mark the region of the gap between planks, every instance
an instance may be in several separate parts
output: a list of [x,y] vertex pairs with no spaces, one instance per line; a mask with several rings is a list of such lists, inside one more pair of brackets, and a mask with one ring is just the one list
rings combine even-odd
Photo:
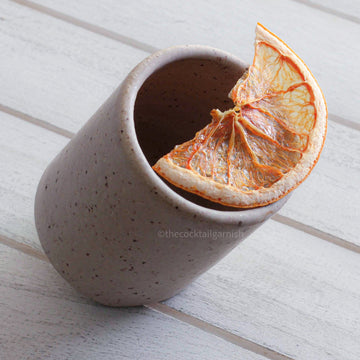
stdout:
[[319,238],[346,249],[360,254],[360,246],[350,242],[346,240],[317,229],[313,227],[300,222],[286,216],[281,215],[277,213],[271,217],[272,220],[291,227],[315,237]]
[[293,1],[304,5],[321,11],[341,18],[355,23],[360,25],[360,19],[357,17],[337,10],[327,7],[324,5],[316,3],[310,0],[293,0]]
[[259,355],[264,356],[272,360],[293,360],[293,359],[283,354],[277,352],[271,349],[264,346],[258,344],[252,341],[234,334],[214,325],[208,323],[204,321],[177,310],[165,304],[161,303],[156,303],[149,305],[145,305],[145,307],[169,316],[179,320],[202,330],[206,332],[214,335],[243,348]]
[[[295,360],[285,355],[240,336],[234,334],[219,327],[210,324],[204,321],[174,309],[165,304],[159,303],[153,303],[155,304],[145,305],[145,307],[163,314],[188,324],[208,333],[216,336],[224,340],[257,354],[265,357],[271,360]],[[47,256],[39,250],[35,249],[28,245],[26,245],[2,235],[0,235],[0,243],[35,258],[49,263]]]
[[[295,220],[283,215],[275,214],[271,219],[275,221],[294,228],[301,231],[329,242],[346,249],[360,254],[360,246],[352,243],[344,239],[335,236]],[[76,134],[64,129],[51,124],[43,120],[35,118],[22,112],[16,110],[4,105],[0,104],[0,111],[4,112],[11,115],[35,125],[56,133],[70,139]],[[334,121],[339,122],[338,119]],[[360,128],[360,124],[355,124],[359,125]]]
[[3,235],[0,235],[0,244],[2,244],[19,251],[25,254],[41,260],[44,261],[49,262],[49,261],[46,255],[42,252],[30,246],[17,241],[7,237]]
[[[102,27],[76,18],[48,7],[33,2],[28,0],[10,0],[13,2],[37,11],[57,19],[82,28],[93,33],[106,37],[143,51],[150,53],[154,53],[160,49],[139,41],[137,40]],[[312,2],[308,0],[293,0],[293,1],[331,14],[360,24],[360,19],[340,12]],[[344,126],[360,131],[360,124],[342,117],[335,114],[329,114],[329,118],[333,121]],[[49,124],[49,126],[53,126],[56,129],[60,129],[55,126]],[[41,120],[35,120],[42,122]],[[45,121],[44,124],[48,124]],[[24,114],[22,115],[29,116]]]
[[148,44],[144,43],[132,38],[120,34],[104,28],[81,20],[71,16],[52,9],[48,7],[35,3],[31,1],[23,0],[10,0],[20,5],[25,6],[32,9],[55,18],[66,22],[71,24],[82,28],[86,30],[122,43],[149,53],[153,53],[161,49],[159,49]]
[[69,131],[62,128],[56,126],[45,121],[31,116],[17,110],[11,108],[7,106],[0,104],[0,111],[1,111],[8,114],[35,125],[43,128],[47,130],[51,131],[60,135],[68,138],[72,138],[75,134]]

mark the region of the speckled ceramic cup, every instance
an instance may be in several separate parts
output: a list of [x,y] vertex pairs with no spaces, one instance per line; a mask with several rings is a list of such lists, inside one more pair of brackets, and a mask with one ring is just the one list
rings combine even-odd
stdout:
[[228,109],[232,104],[226,95],[246,68],[246,64],[234,56],[216,49],[202,46],[179,46],[157,52],[140,63],[128,76],[123,83],[50,164],[44,173],[38,187],[35,204],[35,219],[40,240],[46,254],[58,272],[80,292],[100,303],[113,306],[130,306],[156,302],[171,297],[218,261],[285,204],[286,198],[266,207],[242,211],[219,206],[190,194],[177,190],[164,182],[151,168],[155,161],[178,144],[193,137],[194,133],[210,121],[211,108]]

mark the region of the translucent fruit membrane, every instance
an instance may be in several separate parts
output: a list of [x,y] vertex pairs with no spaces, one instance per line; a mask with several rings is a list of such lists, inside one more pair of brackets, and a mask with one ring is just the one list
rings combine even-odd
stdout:
[[310,132],[314,127],[316,120],[316,110],[314,104],[314,97],[311,87],[305,82],[301,72],[294,63],[269,44],[260,41],[256,44],[254,62],[231,91],[229,95],[235,104],[234,108],[225,112],[217,110],[211,110],[212,122],[196,134],[194,139],[177,146],[166,156],[173,164],[193,172],[217,183],[224,184],[245,192],[269,187],[280,179],[288,172],[293,169],[302,157],[308,146]]

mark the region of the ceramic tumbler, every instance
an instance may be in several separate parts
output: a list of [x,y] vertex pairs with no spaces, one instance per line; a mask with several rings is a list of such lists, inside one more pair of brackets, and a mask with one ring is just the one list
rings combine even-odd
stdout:
[[151,303],[166,299],[176,294],[197,277],[216,263],[283,206],[287,198],[261,208],[241,210],[224,207],[179,190],[162,180],[152,169],[153,164],[176,145],[190,139],[211,120],[209,113],[214,107],[224,111],[233,105],[226,95],[247,68],[246,64],[229,53],[205,46],[177,46],[157,52],[144,60],[133,70],[111,96],[47,167],[39,183],[35,203],[35,217],[38,234],[45,253],[57,271],[78,291],[97,302],[112,306],[131,306]]

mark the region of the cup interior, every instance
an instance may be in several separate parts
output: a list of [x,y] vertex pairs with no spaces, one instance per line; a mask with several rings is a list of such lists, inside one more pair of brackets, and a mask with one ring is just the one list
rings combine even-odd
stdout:
[[[228,97],[228,93],[246,70],[246,66],[231,61],[225,57],[203,58],[194,58],[190,57],[171,62],[159,68],[146,79],[137,93],[134,110],[134,118],[136,135],[140,146],[147,160],[151,166],[155,164],[157,160],[170,151],[177,145],[192,139],[194,135],[211,121],[210,111],[217,108],[223,111],[233,107],[233,103]],[[223,206],[212,202],[173,186],[164,180],[171,188],[183,197],[199,205],[216,210],[240,210],[235,208]]]

